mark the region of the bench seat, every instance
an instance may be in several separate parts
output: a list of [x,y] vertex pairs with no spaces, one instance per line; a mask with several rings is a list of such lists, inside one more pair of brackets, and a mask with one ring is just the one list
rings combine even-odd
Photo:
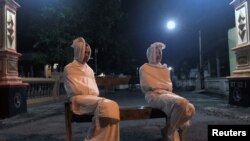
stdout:
[[[165,118],[167,121],[167,115],[162,111],[158,109],[150,107],[151,106],[135,106],[133,107],[120,107],[120,119],[121,121],[126,120],[139,120],[148,119],[161,118]],[[71,102],[68,102],[68,101],[64,103],[65,113],[65,117],[66,135],[66,141],[72,141],[72,122],[91,122],[92,120],[93,115],[88,114],[80,115],[74,114],[71,109]]]

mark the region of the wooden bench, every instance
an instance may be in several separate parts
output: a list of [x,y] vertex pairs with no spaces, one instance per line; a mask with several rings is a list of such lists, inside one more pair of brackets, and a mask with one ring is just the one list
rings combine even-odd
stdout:
[[[166,117],[165,113],[158,109],[153,108],[148,106],[142,106],[138,107],[120,107],[120,119],[121,121],[126,120],[137,120],[148,119],[161,118],[165,118],[167,121],[167,115]],[[66,135],[66,141],[72,141],[72,122],[91,122],[92,120],[93,115],[86,114],[82,115],[78,115],[73,113],[71,109],[71,104],[70,102],[66,102],[64,103],[65,113],[65,117]],[[183,131],[181,134],[180,132],[181,141],[182,141],[186,140],[182,137],[185,137],[185,135]]]

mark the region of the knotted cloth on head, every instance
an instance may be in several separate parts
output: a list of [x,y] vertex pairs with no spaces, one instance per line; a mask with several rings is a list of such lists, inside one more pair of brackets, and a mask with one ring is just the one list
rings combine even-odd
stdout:
[[154,44],[153,42],[147,50],[146,55],[149,63],[154,63],[152,64],[156,63],[156,50],[160,50],[160,51],[164,49],[166,46],[164,43],[160,42],[155,42]]
[[86,46],[86,42],[84,38],[83,37],[79,37],[75,39],[74,38],[72,45],[70,46],[74,48],[74,59],[80,62],[82,62],[84,58],[85,54]]

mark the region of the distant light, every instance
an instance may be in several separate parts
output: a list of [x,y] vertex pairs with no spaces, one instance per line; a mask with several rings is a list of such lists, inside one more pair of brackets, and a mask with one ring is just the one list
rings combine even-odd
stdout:
[[99,75],[97,76],[99,77],[105,77],[106,76],[103,72]]
[[166,25],[167,27],[167,29],[172,30],[174,29],[176,25],[174,21],[170,20],[171,21],[168,21]]
[[169,70],[171,71],[173,68],[172,67],[168,67]]
[[58,65],[60,64],[56,63],[54,64],[53,65],[53,69],[56,70],[58,69]]

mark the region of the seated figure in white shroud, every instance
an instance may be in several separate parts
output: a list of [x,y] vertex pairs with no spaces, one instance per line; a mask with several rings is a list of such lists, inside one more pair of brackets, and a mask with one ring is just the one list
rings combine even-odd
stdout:
[[99,91],[96,82],[93,70],[90,67],[87,63],[90,58],[91,54],[91,48],[83,37],[79,37],[74,40],[72,45],[71,45],[74,49],[74,61],[65,66],[64,71],[64,86],[67,93],[69,97],[72,102],[72,109],[74,113],[78,114],[93,113],[94,117],[86,137],[85,136],[84,141],[120,141],[119,128],[119,119],[120,121],[119,112],[119,108],[118,104],[114,101],[101,97],[99,97]]
[[162,128],[162,133],[164,137],[164,141],[178,141],[180,140],[178,132],[179,129],[186,131],[186,126],[190,125],[190,121],[193,116],[195,112],[195,108],[188,100],[172,92],[172,83],[169,70],[166,64],[161,64],[162,56],[162,51],[166,45],[160,42],[156,42],[152,44],[147,50],[146,55],[149,62],[144,64],[139,68],[140,82],[141,90],[145,95],[145,99],[148,104],[153,107],[160,109],[165,112],[168,118],[167,123],[163,129]]

